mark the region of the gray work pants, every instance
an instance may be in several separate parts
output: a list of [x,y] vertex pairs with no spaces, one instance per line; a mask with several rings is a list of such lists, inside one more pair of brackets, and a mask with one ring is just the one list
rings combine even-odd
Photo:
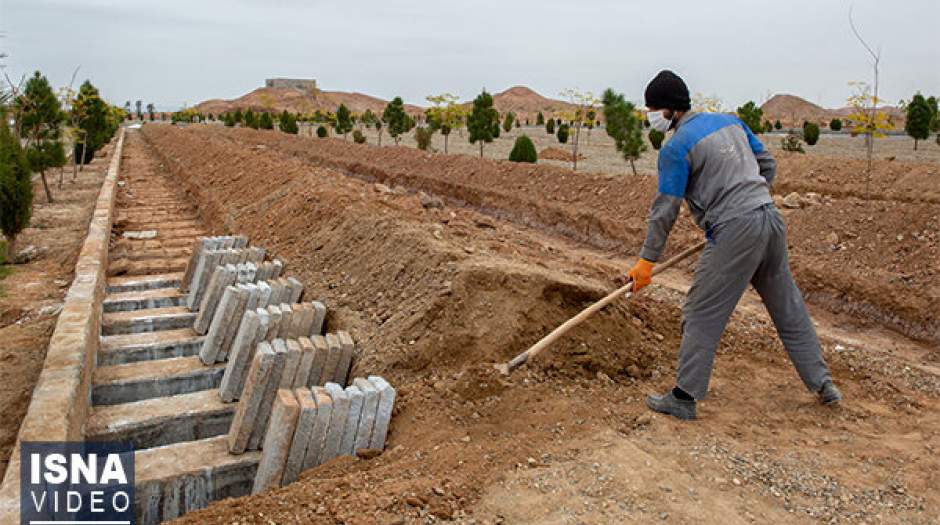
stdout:
[[774,205],[766,205],[715,227],[695,270],[693,282],[683,309],[683,329],[677,374],[677,385],[698,400],[706,396],[718,344],[729,318],[749,283],[753,285],[771,316],[779,336],[801,379],[810,391],[818,392],[824,381],[832,378],[823,357],[815,329],[789,268],[785,223]]

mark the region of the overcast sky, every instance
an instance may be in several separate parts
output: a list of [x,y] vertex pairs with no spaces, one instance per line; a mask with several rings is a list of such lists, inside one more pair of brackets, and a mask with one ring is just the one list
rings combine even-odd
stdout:
[[646,83],[659,69],[671,68],[684,77],[692,92],[718,95],[729,108],[751,99],[760,103],[771,93],[793,93],[826,106],[842,106],[849,91],[848,81],[871,79],[870,62],[848,28],[847,11],[853,3],[857,25],[874,46],[882,48],[882,94],[891,104],[918,91],[940,95],[940,47],[937,40],[940,0],[772,0],[682,0],[660,1],[598,0],[403,1],[387,0],[164,0],[149,2],[126,0],[0,0],[0,43],[7,74],[15,79],[38,68],[56,85],[67,84],[74,68],[80,65],[79,81],[89,77],[113,104],[140,99],[170,110],[211,98],[233,98],[263,85],[264,78],[276,76],[316,78],[321,89],[358,91],[385,98],[401,95],[409,103],[424,103],[425,95],[447,91],[469,99],[483,87],[493,92],[521,83],[554,98],[566,86],[599,93],[610,86],[639,102]]

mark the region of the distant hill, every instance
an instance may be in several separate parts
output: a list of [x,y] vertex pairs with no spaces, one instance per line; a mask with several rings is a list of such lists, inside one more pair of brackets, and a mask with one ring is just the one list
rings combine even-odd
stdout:
[[[318,90],[310,92],[287,88],[262,87],[238,98],[228,100],[212,99],[199,103],[195,108],[199,112],[217,114],[240,109],[245,110],[279,112],[286,110],[290,112],[311,113],[317,110],[326,111],[335,111],[340,104],[345,104],[353,113],[361,113],[369,109],[380,115],[388,101],[362,93]],[[405,107],[408,112],[414,114],[422,112],[423,108],[406,103]]]
[[[845,107],[836,109],[827,109],[794,95],[786,94],[776,94],[760,106],[764,113],[764,119],[772,121],[779,120],[784,127],[801,127],[804,121],[809,121],[828,126],[829,121],[836,117],[843,118],[852,112],[852,108]],[[899,109],[892,106],[881,106],[879,110],[889,112],[897,128],[903,128],[904,122],[904,115]]]
[[536,115],[540,110],[545,116],[574,108],[572,104],[562,101],[545,97],[525,86],[517,85],[499,93],[493,94],[494,106],[501,114],[511,110],[519,118],[529,118],[534,125]]

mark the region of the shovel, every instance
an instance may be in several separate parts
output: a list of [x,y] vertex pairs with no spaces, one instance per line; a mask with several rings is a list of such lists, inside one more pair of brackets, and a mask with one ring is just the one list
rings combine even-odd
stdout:
[[[633,296],[633,281],[629,280],[626,284],[585,309],[552,331],[527,350],[521,353],[508,362],[494,365],[501,374],[508,375],[517,368],[529,361],[529,359],[537,355],[568,331],[611,303],[621,295],[628,299]],[[657,275],[703,249],[707,241],[704,241],[687,249],[661,264],[655,266],[652,275]]]

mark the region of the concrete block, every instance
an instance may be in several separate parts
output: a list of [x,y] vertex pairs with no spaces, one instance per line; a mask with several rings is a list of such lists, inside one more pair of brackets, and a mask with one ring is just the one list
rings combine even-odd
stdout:
[[311,340],[307,337],[301,337],[297,339],[301,349],[301,359],[294,378],[294,388],[298,388],[307,387],[309,383],[309,378],[315,355],[315,349]]
[[250,283],[245,285],[246,291],[247,289],[249,295],[245,307],[245,311],[253,311],[258,307],[258,303],[260,296],[261,289],[257,283]]
[[319,465],[319,458],[328,435],[330,422],[332,418],[333,402],[331,397],[323,387],[313,387],[310,389],[317,408],[317,412],[304,460],[302,470],[306,470]]
[[229,332],[235,333],[238,329],[238,322],[244,314],[244,310],[248,297],[248,291],[242,287],[236,286],[228,286],[224,292],[214,315],[199,355],[204,364],[209,365],[222,360],[220,354],[229,352],[224,346],[227,337],[230,344],[235,335],[228,337]]
[[269,280],[278,279],[283,272],[285,266],[283,262],[278,259],[274,259],[272,262],[272,271]]
[[349,333],[345,331],[339,331],[336,335],[341,347],[341,355],[333,377],[333,382],[345,386],[347,382],[355,352],[355,344]]
[[247,261],[255,264],[256,265],[260,265],[264,260],[266,254],[266,250],[264,248],[255,246],[248,248]]
[[314,348],[314,361],[312,365],[308,379],[308,385],[312,387],[315,386],[321,386],[327,381],[320,381],[324,376],[323,371],[326,365],[329,355],[329,347],[324,336],[316,335],[310,338]]
[[388,430],[392,414],[396,393],[393,387],[384,379],[378,376],[369,376],[369,380],[376,388],[379,392],[379,402],[376,414],[375,424],[373,429],[369,448],[378,449],[384,449]]
[[291,443],[281,483],[283,486],[297,480],[301,471],[316,421],[317,413],[317,405],[310,390],[305,387],[296,389],[294,393],[298,403],[300,411],[295,431]]
[[327,334],[325,337],[328,349],[327,358],[319,380],[320,384],[325,384],[334,381],[334,378],[337,374],[337,367],[339,366],[342,356],[342,346],[336,334]]
[[318,301],[312,301],[312,305],[314,312],[314,319],[311,327],[310,336],[323,334],[324,327],[327,311],[326,306],[322,303]]
[[269,305],[267,310],[270,320],[267,332],[264,339],[270,341],[277,337],[282,316],[280,307],[275,305]]
[[265,436],[261,457],[251,493],[256,494],[268,489],[279,487],[283,477],[296,428],[300,411],[299,404],[292,390],[284,389],[279,389],[276,394],[271,412],[270,423]]
[[250,262],[237,265],[238,272],[236,278],[236,283],[247,283],[254,282],[257,270],[257,266]]
[[299,302],[303,292],[303,286],[301,282],[297,279],[293,277],[288,277],[287,279],[290,290],[289,300],[287,302],[291,304],[297,303]]
[[222,362],[227,360],[229,355],[242,318],[244,314],[248,309],[253,295],[257,296],[257,287],[252,284],[240,284],[236,286],[240,290],[238,299],[228,322],[228,326],[225,330],[221,347],[216,358],[217,362]]
[[288,337],[293,338],[297,338],[309,335],[309,332],[304,329],[306,324],[308,324],[312,319],[313,312],[310,308],[309,304],[297,303],[292,306],[293,313],[288,331]]
[[281,280],[277,279],[269,279],[267,281],[271,288],[272,292],[269,300],[269,304],[275,305],[279,305],[283,303],[281,299],[283,294],[283,290],[284,286]]
[[180,291],[186,293],[188,290],[197,265],[208,243],[209,239],[208,237],[199,237],[193,242],[191,256],[188,262],[182,278],[181,277]]
[[203,335],[207,333],[216,310],[227,287],[231,286],[235,281],[237,270],[234,265],[226,265],[224,266],[219,266],[213,274],[206,291],[201,301],[198,313],[194,322],[194,329],[198,334]]
[[193,312],[200,306],[205,289],[221,260],[223,252],[219,250],[208,250],[200,260],[195,271],[187,299],[187,307]]
[[365,449],[370,448],[372,431],[374,427],[375,418],[378,408],[380,395],[373,383],[364,378],[354,378],[353,383],[363,394],[363,405],[356,433],[354,450]]
[[270,305],[271,289],[270,285],[264,281],[260,281],[256,283],[259,291],[256,307],[261,308],[265,308]]
[[264,342],[259,345],[246,376],[245,388],[242,394],[231,425],[228,437],[228,447],[230,452],[234,454],[241,454],[247,450],[252,432],[258,420],[259,413],[262,409],[262,403],[267,386],[270,381],[270,374],[275,362],[275,354],[270,344]]
[[285,363],[285,367],[281,377],[280,388],[293,389],[294,382],[302,357],[302,351],[298,341],[295,339],[286,339],[285,342],[287,350],[287,355]]
[[324,387],[333,401],[333,409],[330,421],[330,428],[325,440],[323,448],[320,455],[318,464],[321,464],[334,458],[339,456],[340,447],[345,430],[345,425],[347,420],[350,403],[349,397],[341,386],[329,381]]
[[[239,326],[219,389],[220,398],[227,403],[239,399],[244,383],[244,377],[252,360],[255,349],[260,339],[259,332],[266,332],[267,327],[262,324],[262,317],[258,311],[246,311]],[[267,315],[264,311],[265,323],[267,322]]]
[[279,324],[278,333],[277,337],[284,339],[288,338],[292,321],[293,313],[293,309],[291,305],[284,303],[279,306],[282,314],[281,320]]
[[287,354],[287,349],[283,340],[279,341],[275,340],[271,345],[274,352],[274,363],[271,370],[259,413],[250,437],[248,447],[251,450],[257,450],[261,445],[264,439],[271,413],[270,409],[273,403],[277,393],[286,362]]
[[364,394],[357,386],[347,386],[345,391],[350,401],[348,413],[343,435],[339,449],[339,455],[355,455],[355,447],[358,428],[364,403]]

